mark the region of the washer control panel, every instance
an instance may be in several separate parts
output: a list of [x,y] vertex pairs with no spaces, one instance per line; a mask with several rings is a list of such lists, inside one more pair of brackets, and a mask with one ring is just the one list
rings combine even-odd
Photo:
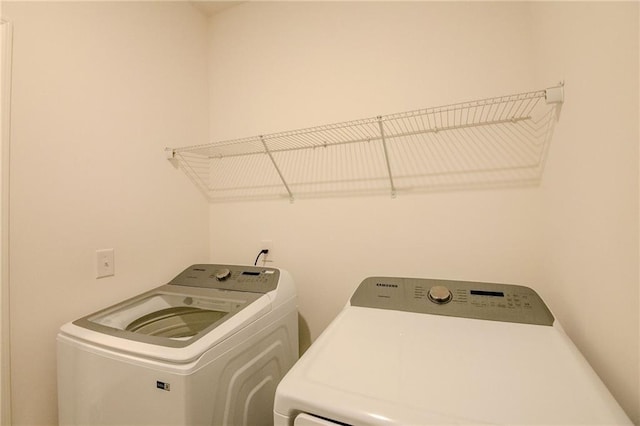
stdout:
[[371,277],[364,280],[353,294],[350,301],[352,306],[397,310],[410,312],[499,321],[551,326],[554,322],[554,318],[547,306],[536,292],[530,288],[524,286],[488,283],[429,279],[378,277]]
[[251,266],[243,266],[208,264],[197,264],[191,266],[183,271],[170,282],[168,284],[173,285],[210,288],[258,293],[266,293],[276,289],[279,281],[279,270],[275,268],[270,268]]

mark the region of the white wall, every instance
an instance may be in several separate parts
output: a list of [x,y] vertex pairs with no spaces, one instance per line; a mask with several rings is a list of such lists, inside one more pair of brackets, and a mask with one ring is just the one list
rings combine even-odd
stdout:
[[[57,424],[55,337],[59,325],[165,282],[190,263],[206,261],[208,249],[207,205],[191,182],[165,159],[164,148],[208,141],[208,116],[206,42],[206,19],[187,3],[151,2],[12,2],[5,5],[3,13],[14,21],[14,88],[11,168],[11,294],[13,423],[17,425]],[[115,248],[115,277],[95,280],[95,249]]]
[[638,3],[577,3],[547,2],[534,6],[537,77],[544,81],[554,77],[566,80],[566,100],[559,125],[549,152],[546,172],[541,186],[545,237],[541,280],[547,288],[555,312],[567,331],[636,423],[640,421],[638,380],[640,360],[638,356],[639,319],[638,242],[638,207],[639,79],[639,44]]
[[[614,5],[609,9],[577,2],[559,6],[563,12],[548,23],[545,15],[556,5],[519,3],[247,3],[228,10],[210,19],[210,125],[212,140],[223,140],[548,87],[566,78],[568,100],[553,143],[548,175],[540,188],[464,191],[413,196],[310,200],[211,204],[211,261],[252,263],[263,239],[274,240],[273,263],[291,271],[299,286],[301,314],[313,340],[326,327],[364,276],[383,274],[517,283],[535,287],[568,326],[571,335],[635,422],[640,421],[638,402],[638,329],[637,98],[637,12],[625,15],[637,5]],[[620,294],[602,308],[598,298],[602,284]],[[626,99],[600,117],[597,112],[611,107],[609,87]],[[601,57],[615,62],[597,65]],[[615,36],[620,44],[610,46]],[[594,124],[597,136],[588,130]]]
[[531,90],[533,75],[530,55],[525,46],[531,46],[528,11],[523,5],[513,4],[490,6],[485,4],[412,2],[258,2],[236,6],[212,17],[210,28],[210,86],[211,100],[210,122],[214,141],[240,136],[261,134],[444,104],[521,91]]

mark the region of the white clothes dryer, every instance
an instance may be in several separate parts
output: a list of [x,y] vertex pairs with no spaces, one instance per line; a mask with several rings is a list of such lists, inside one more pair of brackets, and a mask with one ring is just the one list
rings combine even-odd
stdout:
[[298,326],[295,285],[287,271],[274,268],[202,264],[189,267],[167,284],[123,302],[62,326],[57,337],[59,423],[65,425],[269,425],[273,422],[273,399],[277,384],[298,358]]
[[510,285],[406,278],[371,277],[363,281],[343,310],[282,380],[276,392],[274,419],[276,425],[381,425],[490,424],[516,425],[631,424],[628,418],[602,382],[565,333],[540,297],[530,288]]

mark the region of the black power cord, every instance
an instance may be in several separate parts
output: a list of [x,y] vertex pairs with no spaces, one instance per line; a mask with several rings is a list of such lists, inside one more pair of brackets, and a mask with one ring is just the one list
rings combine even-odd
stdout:
[[255,266],[257,266],[257,263],[259,259],[262,254],[268,254],[269,250],[268,249],[264,249],[260,251],[255,260],[254,265]]

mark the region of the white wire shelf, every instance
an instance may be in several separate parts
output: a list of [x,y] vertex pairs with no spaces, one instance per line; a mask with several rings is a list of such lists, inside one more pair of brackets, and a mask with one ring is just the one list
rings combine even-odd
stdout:
[[456,189],[474,187],[535,184],[540,180],[548,147],[563,99],[563,84],[549,89],[455,104],[271,134],[179,148],[167,148],[168,157],[177,161],[190,178],[211,201],[313,197],[324,196],[389,193],[393,196],[402,192]]

